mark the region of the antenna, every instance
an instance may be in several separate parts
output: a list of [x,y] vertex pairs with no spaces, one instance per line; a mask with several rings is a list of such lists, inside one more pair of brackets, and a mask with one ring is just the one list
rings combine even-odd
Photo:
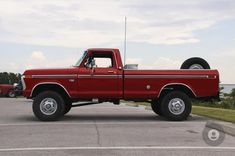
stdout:
[[126,49],[127,35],[127,18],[125,15],[125,32],[124,36],[125,34],[124,39],[124,67],[126,64]]

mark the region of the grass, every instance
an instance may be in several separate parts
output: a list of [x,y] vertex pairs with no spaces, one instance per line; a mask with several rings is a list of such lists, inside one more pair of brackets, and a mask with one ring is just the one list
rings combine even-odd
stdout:
[[192,113],[197,115],[204,116],[220,120],[231,122],[235,123],[235,110],[229,109],[214,108],[208,107],[197,106],[193,106],[192,111]]
[[[193,114],[207,117],[216,119],[230,122],[235,123],[235,111],[234,109],[230,109],[216,108],[208,106],[203,106],[193,105],[192,108],[192,112]],[[133,102],[125,101],[125,103],[128,103],[136,105],[134,106],[142,105],[146,106],[150,106],[150,104],[146,102]]]

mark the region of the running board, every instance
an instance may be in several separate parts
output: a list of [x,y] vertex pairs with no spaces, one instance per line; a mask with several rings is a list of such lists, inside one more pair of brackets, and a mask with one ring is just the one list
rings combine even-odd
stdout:
[[84,102],[86,103],[81,103],[73,104],[72,107],[78,107],[90,105],[101,104],[98,102]]

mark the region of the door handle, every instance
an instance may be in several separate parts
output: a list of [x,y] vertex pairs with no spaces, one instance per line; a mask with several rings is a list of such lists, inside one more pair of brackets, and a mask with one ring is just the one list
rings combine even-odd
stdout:
[[113,71],[108,71],[108,73],[116,73]]

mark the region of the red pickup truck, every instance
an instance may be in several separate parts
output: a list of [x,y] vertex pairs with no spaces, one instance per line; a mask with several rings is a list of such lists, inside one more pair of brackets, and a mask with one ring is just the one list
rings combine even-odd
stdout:
[[[48,121],[57,120],[65,114],[68,113],[73,106],[80,106],[90,104],[94,104],[93,102],[87,103],[83,103],[76,105],[72,104],[72,103],[84,101],[97,101],[97,103],[106,102],[111,102],[115,104],[119,104],[120,100],[139,101],[143,101],[150,102],[153,110],[156,114],[161,115],[170,120],[178,121],[187,119],[187,118],[191,112],[191,98],[202,99],[209,99],[218,98],[219,92],[219,74],[217,70],[211,70],[201,68],[207,65],[204,61],[200,64],[200,60],[195,62],[195,59],[191,60],[192,64],[188,70],[148,70],[126,69],[123,66],[119,49],[98,48],[86,50],[75,66],[70,68],[58,69],[37,69],[25,71],[22,77],[23,90],[23,94],[25,97],[33,99],[33,111],[36,117],[43,121]],[[185,61],[184,66],[190,64]],[[200,70],[193,70],[194,68]]]
[[17,95],[16,94],[14,90],[14,86],[9,84],[0,84],[0,96],[4,96],[8,97],[13,98]]

